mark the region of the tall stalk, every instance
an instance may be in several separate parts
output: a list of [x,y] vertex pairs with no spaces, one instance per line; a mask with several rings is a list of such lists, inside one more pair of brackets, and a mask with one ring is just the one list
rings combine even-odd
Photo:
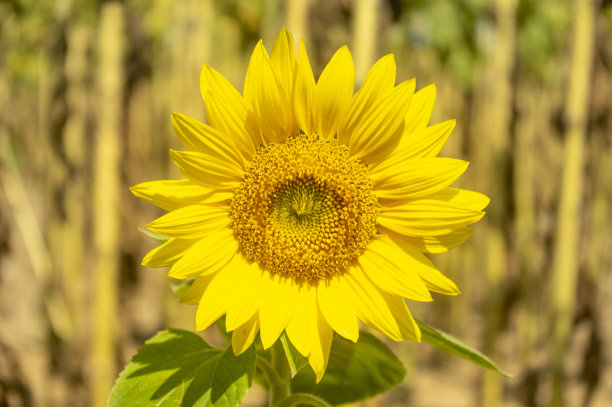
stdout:
[[563,406],[563,367],[570,336],[576,297],[576,285],[579,263],[579,249],[581,229],[581,212],[584,181],[584,156],[589,104],[589,92],[592,70],[596,0],[575,0],[573,47],[569,86],[565,109],[565,120],[567,126],[563,160],[564,164],[559,207],[557,217],[557,227],[554,252],[552,281],[554,326],[552,341],[552,351],[554,375],[552,401],[551,406]]
[[95,254],[92,279],[93,299],[90,371],[91,406],[104,406],[116,375],[115,354],[115,344],[117,320],[117,285],[119,262],[119,243],[121,216],[119,201],[120,185],[120,124],[122,100],[123,75],[124,10],[121,1],[104,2],[100,14],[98,78],[98,110],[99,114],[98,133],[96,137],[93,192],[93,218]]
[[359,84],[364,80],[375,59],[378,26],[379,6],[378,1],[374,0],[356,0],[352,31],[355,68],[356,83]]
[[[481,113],[488,117],[486,128],[480,128],[483,133],[477,137],[483,137],[486,148],[478,148],[481,162],[486,162],[486,167],[478,170],[487,172],[481,177],[486,181],[485,188],[490,194],[493,203],[487,209],[488,215],[486,241],[487,259],[486,264],[487,288],[489,292],[486,317],[485,352],[493,356],[496,352],[495,345],[500,332],[504,312],[503,305],[504,284],[508,275],[508,252],[507,231],[510,195],[506,180],[510,171],[511,129],[514,84],[511,76],[515,67],[516,41],[516,16],[517,0],[497,0],[495,5],[497,41],[491,55],[491,65],[487,72],[489,89],[485,90],[488,95],[486,105]],[[483,405],[499,405],[503,396],[501,378],[486,371],[484,376],[483,393]]]
[[308,17],[309,7],[312,0],[292,0],[285,3],[286,11],[286,16],[288,28],[293,34],[295,39],[303,39],[305,43],[310,43],[308,28]]

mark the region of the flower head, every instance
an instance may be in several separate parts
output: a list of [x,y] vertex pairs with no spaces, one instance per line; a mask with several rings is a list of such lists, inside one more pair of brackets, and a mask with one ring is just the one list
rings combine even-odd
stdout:
[[260,40],[251,58],[242,95],[216,71],[205,64],[200,82],[209,124],[175,113],[172,117],[173,127],[188,151],[171,151],[172,159],[186,179],[145,182],[132,188],[134,194],[170,212],[149,224],[148,228],[171,238],[144,258],[143,265],[154,267],[171,266],[169,277],[196,279],[181,301],[199,305],[196,318],[199,331],[226,314],[226,328],[233,332],[232,345],[237,355],[248,348],[259,331],[264,349],[271,346],[284,330],[297,350],[308,359],[319,381],[326,367],[334,331],[353,341],[358,341],[358,319],[394,340],[420,341],[420,333],[404,300],[431,301],[430,291],[451,295],[460,293],[454,283],[437,270],[424,254],[444,252],[462,243],[472,234],[468,226],[482,217],[489,198],[479,193],[449,187],[468,167],[465,161],[436,157],[455,125],[453,120],[428,127],[436,89],[431,85],[415,93],[414,79],[395,86],[395,63],[392,54],[381,58],[370,71],[360,89],[354,94],[354,67],[347,47],[339,48],[316,82],[302,40],[297,58],[291,33],[283,28],[269,57]]

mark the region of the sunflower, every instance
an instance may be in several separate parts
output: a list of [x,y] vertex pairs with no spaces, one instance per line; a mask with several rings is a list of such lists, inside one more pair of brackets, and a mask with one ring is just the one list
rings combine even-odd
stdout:
[[358,320],[396,341],[420,341],[420,332],[404,300],[432,301],[430,291],[453,296],[460,293],[455,284],[436,269],[425,254],[444,252],[464,242],[472,234],[467,225],[480,220],[490,199],[480,193],[449,187],[467,169],[467,161],[436,157],[454,127],[454,120],[428,126],[436,91],[432,84],[415,93],[415,79],[395,85],[396,68],[393,55],[384,56],[372,67],[358,92],[354,92],[354,66],[348,47],[342,46],[333,56],[316,82],[302,40],[296,56],[292,34],[284,28],[274,43],[270,56],[259,40],[250,59],[242,95],[219,73],[205,64],[201,73],[201,88],[208,124],[174,112],[171,124],[187,151],[171,151],[171,157],[185,179],[144,182],[132,188],[133,194],[170,212],[147,225],[150,230],[171,238],[145,256],[143,266],[170,267],[169,277],[195,280],[180,301],[197,305],[196,329],[204,330],[224,314],[235,354],[245,352],[259,332],[264,349],[273,345],[284,331],[297,350],[307,358],[319,381],[326,368],[334,332],[352,341],[359,340]]

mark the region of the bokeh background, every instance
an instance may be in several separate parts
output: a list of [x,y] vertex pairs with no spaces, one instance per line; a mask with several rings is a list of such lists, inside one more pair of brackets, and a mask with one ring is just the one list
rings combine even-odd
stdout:
[[[434,82],[438,89],[432,124],[456,117],[458,125],[441,155],[468,159],[472,164],[457,185],[487,193],[493,200],[471,240],[453,252],[431,256],[437,265],[458,284],[464,294],[451,298],[436,297],[434,303],[409,305],[416,316],[449,332],[485,352],[516,377],[504,378],[423,344],[390,344],[409,370],[403,385],[360,406],[612,406],[612,117],[612,2],[587,0],[384,0],[136,0],[114,1],[72,0],[0,0],[0,406],[102,406],[117,374],[144,341],[166,326],[194,330],[194,307],[179,305],[165,271],[140,267],[141,257],[157,244],[137,231],[162,212],[130,195],[128,187],[147,180],[181,177],[169,160],[168,148],[182,148],[172,132],[169,113],[176,111],[204,120],[198,73],[206,61],[241,89],[250,53],[260,36],[268,49],[283,25],[305,40],[316,75],[339,46],[349,44],[355,61],[357,86],[375,60],[389,52],[396,54],[399,81],[417,77],[417,89]],[[265,405],[265,395],[254,387],[247,396],[246,405]],[[215,344],[215,333],[203,335]]]

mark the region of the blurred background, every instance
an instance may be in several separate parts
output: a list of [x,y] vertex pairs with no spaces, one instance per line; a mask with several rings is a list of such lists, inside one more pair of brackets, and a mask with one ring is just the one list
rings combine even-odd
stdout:
[[[462,295],[425,304],[410,304],[413,314],[483,350],[515,377],[505,378],[423,344],[390,344],[408,369],[404,385],[359,406],[612,406],[612,129],[612,1],[581,0],[428,0],[136,0],[114,1],[72,0],[0,0],[0,406],[102,406],[119,371],[146,339],[168,326],[194,330],[195,307],[179,305],[165,271],[140,267],[142,256],[157,244],[137,231],[162,212],[129,194],[128,187],[144,181],[181,178],[168,156],[168,148],[182,148],[171,130],[170,113],[175,111],[205,120],[199,85],[200,66],[207,61],[241,90],[250,53],[259,37],[269,49],[283,25],[305,40],[316,75],[338,47],[348,43],[356,63],[357,86],[377,58],[391,52],[396,55],[399,81],[417,77],[417,89],[434,82],[438,92],[432,124],[456,117],[458,125],[441,155],[468,159],[472,164],[457,185],[489,194],[493,201],[471,240],[458,249],[431,258],[442,270],[460,285]],[[255,387],[247,394],[246,406],[265,405],[264,393]],[[204,337],[215,343],[214,327]]]

